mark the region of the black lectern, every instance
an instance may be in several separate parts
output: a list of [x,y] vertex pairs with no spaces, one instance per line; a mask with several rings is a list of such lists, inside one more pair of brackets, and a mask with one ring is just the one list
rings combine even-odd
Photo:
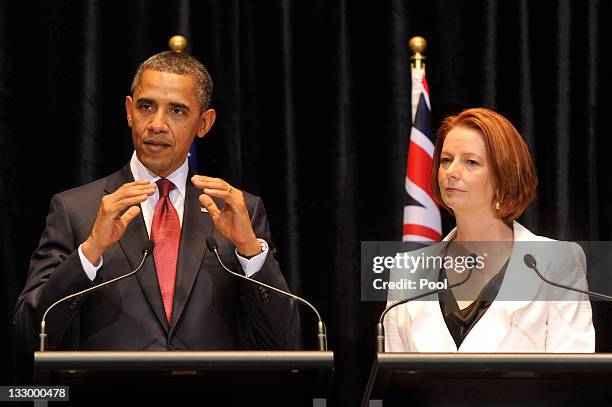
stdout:
[[[76,351],[72,352],[35,352],[35,385],[60,385],[69,386],[71,404],[80,405],[98,404],[102,402],[123,405],[127,401],[134,401],[141,405],[143,401],[169,402],[168,406],[181,405],[221,405],[312,406],[325,406],[333,372],[333,352],[313,351],[213,351],[199,352],[175,351],[145,352]],[[66,406],[67,402],[57,402],[57,405]]]
[[379,353],[374,363],[362,403],[362,407],[419,406],[531,406],[600,405],[612,403],[612,354],[603,354],[467,353]]

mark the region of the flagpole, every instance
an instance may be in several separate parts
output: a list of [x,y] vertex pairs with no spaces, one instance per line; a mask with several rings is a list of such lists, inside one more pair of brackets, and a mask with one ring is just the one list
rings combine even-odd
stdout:
[[413,53],[411,57],[411,79],[412,83],[411,102],[411,123],[414,123],[416,111],[421,93],[421,89],[420,85],[425,71],[425,58],[424,53],[427,47],[427,41],[422,36],[414,36],[409,41],[409,47]]
[[432,129],[429,93],[425,72],[425,51],[428,44],[423,37],[415,36],[409,40],[409,46],[412,52],[411,63],[411,128],[405,179],[405,191],[410,199],[404,209],[402,241],[437,241],[441,239],[441,218],[440,211],[434,199],[430,181],[434,148],[435,136]]

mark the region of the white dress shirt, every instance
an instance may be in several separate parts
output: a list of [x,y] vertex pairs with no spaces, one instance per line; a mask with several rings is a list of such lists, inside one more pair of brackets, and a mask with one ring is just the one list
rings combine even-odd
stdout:
[[[185,162],[176,170],[167,177],[176,187],[170,191],[169,197],[178,215],[180,224],[182,226],[187,178],[189,171],[188,162],[185,158]],[[261,242],[264,242],[264,250],[260,253],[248,259],[242,256],[235,251],[237,257],[246,275],[250,277],[260,270],[266,260],[268,252],[268,246],[266,242],[261,239],[257,239]],[[134,151],[130,163],[130,168],[135,180],[145,180],[154,183],[161,178],[145,167],[138,159]],[[152,222],[155,206],[159,198],[159,191],[156,189],[155,193],[146,200],[140,204],[141,209],[141,213],[144,219],[148,235],[150,236]],[[103,255],[97,265],[92,265],[82,252],[82,244],[77,248],[83,268],[89,279],[93,281],[96,278],[97,272],[103,264]]]

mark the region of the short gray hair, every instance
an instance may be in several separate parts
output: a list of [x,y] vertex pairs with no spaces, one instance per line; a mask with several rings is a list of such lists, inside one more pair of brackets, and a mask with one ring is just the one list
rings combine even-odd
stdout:
[[152,56],[140,64],[132,82],[131,89],[132,95],[139,84],[142,73],[146,70],[152,70],[180,75],[188,75],[194,77],[196,84],[196,95],[201,104],[202,111],[207,110],[212,100],[213,86],[213,82],[211,77],[204,65],[195,58],[185,53],[172,51],[165,51]]

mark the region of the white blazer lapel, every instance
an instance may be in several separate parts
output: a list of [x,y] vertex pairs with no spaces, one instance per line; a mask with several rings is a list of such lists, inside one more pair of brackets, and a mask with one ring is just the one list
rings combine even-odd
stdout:
[[407,304],[407,309],[411,319],[410,327],[411,331],[410,335],[416,348],[415,352],[457,352],[457,348],[444,320],[437,297],[435,294],[435,299],[430,299],[422,301],[414,301]]
[[[534,272],[526,266],[523,259],[526,254],[535,254],[539,247],[529,247],[524,243],[515,244],[506,271],[504,278],[495,301],[467,335],[459,349],[460,352],[497,352],[504,339],[512,328],[511,323],[513,314],[530,303],[539,293],[542,283]],[[514,240],[524,242],[542,240],[542,238],[533,234],[515,221],[513,225],[514,233]]]
[[[410,329],[412,332],[401,332],[403,338],[407,334],[411,337],[417,352],[457,352],[457,347],[445,323],[440,307],[437,295],[432,295],[420,300],[412,301],[404,305],[410,319],[410,324],[404,324],[404,329]],[[430,246],[433,249],[427,254],[431,256],[439,256],[443,254],[446,247],[446,243],[440,243]],[[439,274],[439,270],[431,271],[431,275],[427,276],[429,281],[437,281]]]

